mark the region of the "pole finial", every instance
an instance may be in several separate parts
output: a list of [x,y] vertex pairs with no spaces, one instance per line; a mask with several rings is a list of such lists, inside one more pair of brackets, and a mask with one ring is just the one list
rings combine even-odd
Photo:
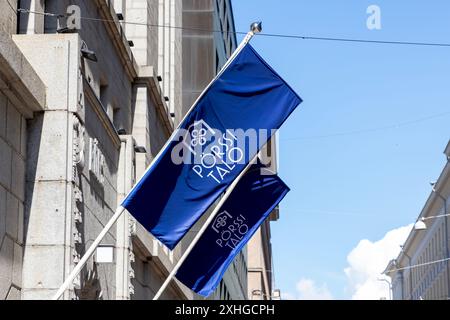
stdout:
[[260,33],[262,30],[262,22],[260,21],[258,22],[253,22],[250,27],[250,29],[252,32],[256,34],[256,33]]

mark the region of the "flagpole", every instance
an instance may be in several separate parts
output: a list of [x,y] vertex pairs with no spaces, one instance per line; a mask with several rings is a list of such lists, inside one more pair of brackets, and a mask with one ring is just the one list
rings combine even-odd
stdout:
[[225,192],[223,196],[201,228],[195,236],[190,244],[168,276],[165,281],[156,294],[152,300],[158,300],[162,294],[176,274],[186,259],[208,227],[219,212],[219,211],[234,189],[238,183],[251,166],[256,161],[258,157],[258,152],[251,161],[247,165],[244,169],[233,182]]
[[[240,44],[227,61],[219,72],[202,92],[192,105],[179,124],[161,149],[138,181],[139,182],[154,165],[161,156],[163,152],[176,135],[181,125],[200,100],[211,86],[221,75],[255,34],[261,31],[261,23],[254,22],[251,26],[251,31],[249,31]],[[70,286],[72,282],[81,271],[89,259],[94,253],[99,244],[126,209],[120,205],[116,210],[114,214],[80,260],[53,297],[52,300],[58,300]],[[134,190],[138,183],[135,184],[127,194],[125,198]],[[248,169],[249,165],[242,171],[244,172]],[[238,176],[237,180],[241,176]]]

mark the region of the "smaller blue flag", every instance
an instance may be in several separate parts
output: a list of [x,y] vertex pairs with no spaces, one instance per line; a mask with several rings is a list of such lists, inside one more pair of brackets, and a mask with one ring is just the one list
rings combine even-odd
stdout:
[[246,244],[263,222],[289,191],[289,189],[277,175],[267,175],[268,171],[258,164],[252,166],[237,185],[223,205],[214,220],[202,236],[177,273],[176,278],[197,293],[203,296],[209,296],[219,284],[226,270],[235,257]]

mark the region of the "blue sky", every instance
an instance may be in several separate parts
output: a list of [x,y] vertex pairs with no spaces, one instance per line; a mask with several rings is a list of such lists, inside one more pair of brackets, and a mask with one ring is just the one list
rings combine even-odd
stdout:
[[[295,285],[303,278],[312,280],[319,286],[326,286],[334,298],[345,299],[352,297],[344,270],[348,265],[346,256],[363,240],[376,241],[383,238],[387,232],[414,222],[430,193],[429,182],[435,180],[446,162],[442,153],[449,139],[450,103],[450,47],[426,47],[346,43],[260,37],[253,38],[252,44],[258,51],[305,100],[280,131],[280,174],[292,190],[282,203],[281,219],[272,225],[272,232],[276,285],[282,292],[295,293]],[[247,31],[251,21],[262,20],[264,32],[318,36],[450,43],[450,2],[446,0],[434,1],[432,5],[426,1],[386,0],[342,0],[288,1],[247,0],[233,2],[236,30]],[[373,3],[381,8],[382,30],[368,30],[366,26],[366,8]]]

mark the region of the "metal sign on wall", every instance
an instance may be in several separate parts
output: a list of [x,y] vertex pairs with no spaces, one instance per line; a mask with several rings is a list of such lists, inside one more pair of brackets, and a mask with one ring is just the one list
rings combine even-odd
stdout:
[[99,147],[99,143],[97,139],[95,138],[90,138],[89,141],[89,170],[102,185],[104,183],[105,175],[104,169],[105,161],[104,155],[102,153]]

